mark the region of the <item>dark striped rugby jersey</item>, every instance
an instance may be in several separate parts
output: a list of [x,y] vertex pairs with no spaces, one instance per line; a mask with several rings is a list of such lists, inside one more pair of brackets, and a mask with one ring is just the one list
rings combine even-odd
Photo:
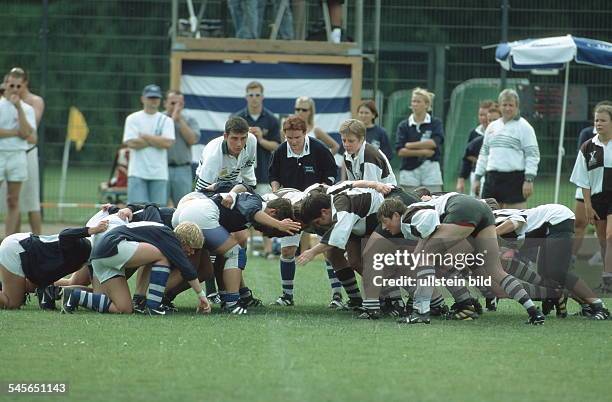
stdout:
[[346,167],[348,180],[369,180],[388,184],[397,185],[397,182],[391,166],[385,155],[378,149],[372,145],[364,142],[358,153],[354,157],[345,152],[344,161]]
[[612,141],[608,141],[605,145],[599,140],[599,136],[595,135],[592,139],[583,143],[578,154],[570,180],[579,187],[590,189],[592,196],[601,193],[612,191]]
[[383,195],[372,189],[352,188],[350,183],[343,183],[339,185],[330,187],[327,192],[331,197],[332,227],[322,236],[321,243],[342,249],[345,249],[347,243],[351,235],[362,237],[371,234],[378,224],[376,215],[379,208],[384,200]]

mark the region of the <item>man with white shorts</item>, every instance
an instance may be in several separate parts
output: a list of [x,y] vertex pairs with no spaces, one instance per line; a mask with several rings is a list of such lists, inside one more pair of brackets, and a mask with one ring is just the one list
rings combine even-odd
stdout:
[[7,236],[16,232],[19,215],[19,194],[22,184],[27,178],[27,166],[26,151],[28,147],[28,141],[36,137],[36,123],[34,109],[21,100],[19,93],[24,83],[23,75],[14,69],[9,72],[6,80],[4,97],[0,99],[0,182],[7,180],[7,213],[5,224]]

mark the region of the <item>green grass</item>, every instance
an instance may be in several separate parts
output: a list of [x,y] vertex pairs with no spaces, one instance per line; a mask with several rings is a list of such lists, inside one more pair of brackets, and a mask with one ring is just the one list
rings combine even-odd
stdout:
[[[82,311],[67,316],[40,311],[33,301],[21,311],[0,311],[1,352],[0,377],[3,381],[69,381],[69,399],[77,401],[156,400],[262,401],[462,401],[586,401],[609,400],[609,379],[612,339],[609,322],[593,322],[576,316],[562,320],[551,317],[542,328],[523,325],[526,315],[516,303],[504,299],[497,313],[488,313],[474,322],[434,321],[431,326],[401,326],[387,318],[375,322],[355,320],[350,313],[327,310],[328,286],[323,263],[319,261],[298,269],[296,283],[296,306],[291,308],[265,306],[243,317],[220,315],[217,307],[211,316],[195,316],[195,298],[191,290],[177,299],[181,312],[170,317],[116,316]],[[251,257],[246,275],[249,284],[267,304],[280,294],[278,262]],[[570,312],[577,312],[577,304],[570,302]]]

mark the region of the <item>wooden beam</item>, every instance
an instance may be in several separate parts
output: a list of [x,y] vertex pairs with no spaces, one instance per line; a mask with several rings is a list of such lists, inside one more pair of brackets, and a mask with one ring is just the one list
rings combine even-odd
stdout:
[[289,54],[312,54],[329,55],[360,56],[361,52],[357,44],[349,42],[344,42],[337,44],[318,41],[302,41],[264,40],[229,38],[177,38],[173,50],[178,51],[197,51],[220,52],[235,52]]

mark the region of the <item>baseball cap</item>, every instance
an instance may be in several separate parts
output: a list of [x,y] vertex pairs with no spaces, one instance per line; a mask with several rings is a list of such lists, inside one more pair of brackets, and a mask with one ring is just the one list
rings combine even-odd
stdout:
[[149,98],[162,98],[162,95],[161,90],[159,86],[154,84],[149,84],[151,85],[148,85],[143,89],[142,96]]

